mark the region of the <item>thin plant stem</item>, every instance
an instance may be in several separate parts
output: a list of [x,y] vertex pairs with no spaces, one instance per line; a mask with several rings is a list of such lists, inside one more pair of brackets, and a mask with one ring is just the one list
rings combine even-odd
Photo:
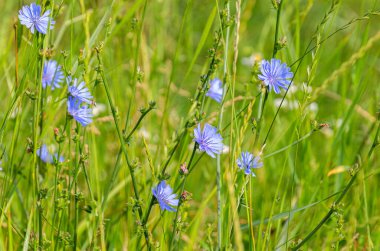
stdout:
[[[62,207],[59,212],[59,218],[58,216],[59,221],[58,225],[57,234],[56,240],[54,244],[54,251],[56,251],[59,247],[59,239],[61,231],[62,223],[64,215],[64,211]],[[67,121],[65,123],[65,128],[64,132],[66,132],[68,141],[68,147],[69,159],[71,159],[71,125],[70,121],[71,122],[69,117],[67,117]],[[71,182],[71,176],[68,176],[68,186],[70,186]],[[68,219],[70,216],[70,209],[68,205],[67,209],[68,215]],[[68,191],[70,190],[69,188]]]
[[313,41],[315,40],[316,36],[320,29],[321,25],[323,25],[327,20],[330,14],[334,12],[337,2],[332,1],[332,4],[330,9],[323,19],[321,23],[317,26],[317,28],[307,46],[304,52],[301,57],[291,64],[290,67],[294,66],[298,61],[298,64],[289,85],[286,90],[285,94],[281,100],[280,104],[276,111],[274,118],[272,120],[269,128],[262,145],[264,146],[265,145],[273,126],[281,108],[290,88],[294,81],[296,75],[302,62],[306,55],[316,48],[318,48],[321,44],[340,31],[345,29],[351,25],[351,24],[357,22],[355,21],[363,20],[371,15],[377,15],[380,13],[378,12],[370,12],[366,13],[363,17],[359,18],[356,18],[352,20],[338,29],[336,30],[324,39],[322,40],[313,47],[309,49]]
[[[180,197],[174,221],[174,225],[172,238],[171,243],[170,250],[173,250],[174,245],[176,237],[176,233],[178,225],[177,223],[178,221],[179,214],[180,208],[184,200],[182,194],[183,194],[185,185],[186,179],[188,175],[185,175],[179,187],[174,190],[177,191],[180,187]],[[195,155],[198,145],[197,143],[194,143],[194,145],[192,153],[189,161],[188,168],[189,172],[192,168],[192,166],[191,165]]]
[[[34,102],[33,130],[33,169],[32,174],[33,172],[34,190],[35,194],[34,195],[34,200],[36,204],[36,211],[38,228],[38,249],[41,250],[42,246],[42,220],[39,219],[42,217],[42,213],[41,202],[39,196],[39,184],[38,180],[39,174],[39,164],[42,162],[37,159],[38,143],[38,139],[42,130],[40,122],[40,117],[43,114],[40,114],[42,102],[42,77],[43,57],[39,57],[37,54],[38,60],[36,71],[36,82],[37,96]],[[37,49],[43,48],[43,37],[37,37]]]
[[188,13],[191,5],[192,0],[187,0],[186,2],[186,6],[185,11],[183,15],[178,37],[176,44],[176,47],[174,55],[173,64],[170,75],[169,82],[166,89],[165,94],[165,101],[163,109],[163,117],[161,121],[160,130],[161,132],[164,122],[166,121],[167,115],[167,108],[169,103],[170,89],[171,86],[174,78],[174,74],[176,71],[178,54],[179,54],[180,43],[182,39],[183,35],[183,32]]
[[292,143],[269,154],[262,156],[263,159],[271,157],[280,153],[287,150],[288,149],[298,144],[304,140],[308,138],[316,132],[320,130],[318,129],[313,129],[308,133]]
[[[118,120],[116,112],[116,108],[113,103],[110,92],[107,80],[106,80],[102,67],[103,65],[99,50],[97,50],[97,57],[100,67],[99,65],[99,70],[105,89],[107,97],[111,110],[114,122],[120,143],[122,151],[125,157],[130,174],[130,175],[132,182],[135,198],[138,204],[139,202],[140,204],[140,198],[135,177],[133,168],[130,162],[125,143],[122,133],[118,124]],[[150,250],[150,246],[149,235],[147,231],[144,231],[144,234],[148,248]],[[142,210],[140,205],[139,205],[137,211],[138,209],[138,215],[141,220],[143,216]]]
[[[120,170],[120,164],[122,152],[122,150],[120,147],[117,157],[113,171],[110,182],[109,183],[102,202],[102,210],[104,210],[106,204],[108,199],[108,196],[112,188],[115,181]],[[143,112],[133,128],[125,138],[127,139],[124,141],[128,143],[138,127],[139,127],[141,123],[147,114],[154,109],[154,106],[150,106],[147,110]],[[124,131],[127,127],[127,123],[126,122]]]
[[[249,203],[250,207],[246,209],[250,212],[247,213],[249,221],[250,233],[251,236],[250,241],[250,245],[252,245],[253,249],[255,251],[256,249],[256,244],[254,232],[253,225],[253,210],[249,210],[249,209],[253,208],[252,204],[253,200],[252,189],[252,180],[250,177],[249,181],[249,185],[248,183],[249,189]],[[252,244],[251,243],[252,241]]]
[[275,57],[278,51],[278,37],[280,22],[281,8],[284,1],[285,0],[281,0],[278,5],[276,20],[275,31],[274,43],[273,48],[272,58],[276,58]]
[[[301,248],[304,244],[310,240],[313,236],[327,221],[331,216],[337,209],[337,207],[341,201],[347,193],[353,184],[357,177],[360,170],[361,169],[357,170],[354,170],[355,172],[352,176],[349,182],[344,189],[338,198],[333,204],[329,211],[327,213],[314,229],[299,243],[291,250],[297,250]],[[380,123],[378,123],[377,131],[376,132],[373,143],[367,155],[366,159],[366,163],[363,163],[362,167],[363,166],[369,161],[374,149],[379,145],[378,139],[380,132]]]
[[[103,198],[101,208],[102,212],[104,212],[108,199],[109,194],[115,182],[117,177],[120,170],[120,164],[122,153],[122,148],[120,148],[117,157],[114,168],[112,174],[111,179],[109,183],[106,191]],[[154,104],[150,104],[148,109],[142,113],[136,124],[127,136],[125,142],[129,142],[131,138],[147,114],[155,108]],[[148,207],[147,212],[149,212],[144,215],[144,219],[141,223],[142,227],[144,231],[148,232],[146,225],[147,221],[146,216],[149,216],[151,208],[153,204],[153,198],[151,198],[150,203]],[[125,124],[124,131],[127,129],[128,123],[128,119],[127,117]],[[97,221],[96,226],[100,225],[99,224],[99,217],[98,219],[98,223]],[[136,244],[137,244],[141,241],[137,241]]]
[[54,251],[56,251],[59,247],[59,241],[60,231],[62,223],[63,214],[63,210],[60,210],[59,213],[58,217],[59,219],[58,227],[57,231],[57,235],[54,245]]
[[[72,183],[73,185],[74,183],[74,245],[73,249],[77,251],[77,246],[78,232],[77,234],[78,219],[79,215],[78,214],[78,197],[77,178],[80,166],[81,159],[80,152],[79,147],[80,149],[80,137],[79,135],[80,131],[79,124],[80,123],[76,122],[76,126],[75,133],[76,131],[75,158],[75,164],[74,179]],[[69,195],[71,192],[71,185],[69,189]]]
[[[175,143],[171,150],[168,157],[161,166],[160,177],[164,174],[180,144],[180,143],[187,133],[187,129],[191,124],[193,117],[190,117],[186,122],[179,134],[174,141]],[[194,103],[198,103],[207,86],[208,81],[214,71],[214,66],[217,60],[215,52],[210,62],[208,70],[204,78],[202,78],[200,87],[195,95]],[[212,50],[216,52],[220,45],[222,36],[221,30],[217,32],[217,37]],[[148,207],[146,217],[145,215],[146,220],[144,220],[145,224],[147,223],[151,210],[153,203],[154,197],[152,196]],[[202,102],[202,110],[203,108],[204,102]],[[189,168],[189,175],[191,171]],[[191,112],[191,108],[189,112]]]
[[[216,157],[216,172],[217,194],[217,237],[218,249],[222,251],[222,241],[223,231],[222,224],[223,226],[222,203],[222,193],[221,191],[222,183],[221,157],[219,153]],[[226,29],[225,39],[224,44],[225,44],[223,62],[224,60],[223,69],[223,82],[226,83],[227,79],[228,71],[228,52],[229,44],[230,28],[229,25]],[[223,92],[222,101],[220,105],[220,110],[218,122],[218,130],[221,130],[223,121],[224,105],[224,101],[226,94],[227,90],[226,86],[228,85],[224,84],[223,88]],[[227,19],[229,21],[230,13],[230,5],[228,0],[227,0],[225,4]]]
[[[259,104],[257,122],[257,126],[255,138],[255,143],[253,144],[257,145],[258,143],[259,138],[261,130],[262,122],[262,118],[269,93],[269,89],[267,86],[263,86],[262,89]],[[283,1],[280,1],[277,8],[276,22],[275,29],[274,43],[273,47],[272,58],[276,58],[275,57],[278,51],[278,37],[280,22],[280,18]],[[265,140],[263,144],[264,146],[266,140]]]
[[[294,81],[294,79],[298,71],[303,60],[303,57],[299,62],[295,71],[294,72],[293,76],[288,87],[287,88],[278,108],[276,111],[274,118],[272,120],[267,133],[264,140],[262,145],[264,146],[266,143],[270,133],[274,124],[275,119],[276,119],[284,101],[291,86]],[[311,40],[310,42],[305,51],[307,51],[311,44]]]
[[[200,157],[196,160],[195,161],[190,170],[189,168],[189,172],[187,176],[188,176],[193,172],[194,168],[206,153],[203,152]],[[236,114],[236,118],[237,118],[245,113],[243,113],[248,107],[248,105],[245,107]],[[226,131],[226,129],[228,129],[231,124],[232,123],[228,123],[222,130],[222,132]],[[153,206],[154,204],[154,199],[155,199],[152,195],[150,205]],[[152,229],[154,230],[157,226],[161,218],[155,223],[155,224]],[[151,210],[151,208],[146,209],[149,213],[145,215],[149,216],[149,214]],[[177,148],[180,142],[179,140],[175,146]],[[170,159],[173,155],[173,151],[170,155]],[[147,224],[147,221],[148,217],[144,217],[146,219],[145,221]],[[164,167],[168,164],[168,160],[167,160]],[[174,191],[176,191],[181,187],[179,187]],[[179,136],[179,138],[182,138],[182,136]],[[153,199],[153,202],[152,201]]]
[[[57,157],[55,165],[55,172],[54,185],[53,204],[53,212],[52,223],[54,226],[56,216],[57,204],[57,193],[58,179],[61,168],[61,164],[60,161],[62,146],[63,140],[59,139],[58,146]],[[62,133],[65,133],[69,118],[68,119],[68,114],[66,111],[65,122]],[[52,238],[52,242],[54,239],[54,234],[53,236],[54,228],[52,228],[51,234]]]

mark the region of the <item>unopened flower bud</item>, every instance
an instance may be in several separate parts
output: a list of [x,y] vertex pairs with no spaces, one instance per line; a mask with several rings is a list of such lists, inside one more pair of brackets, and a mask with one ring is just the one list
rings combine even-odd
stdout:
[[59,129],[58,128],[54,128],[54,135],[57,136],[59,135]]
[[184,164],[181,164],[180,169],[179,171],[181,175],[187,175],[189,172],[187,168],[187,164],[186,163],[182,163]]
[[183,191],[181,195],[181,199],[184,201],[189,199],[191,197],[191,193],[189,193],[189,192],[185,190],[186,191]]

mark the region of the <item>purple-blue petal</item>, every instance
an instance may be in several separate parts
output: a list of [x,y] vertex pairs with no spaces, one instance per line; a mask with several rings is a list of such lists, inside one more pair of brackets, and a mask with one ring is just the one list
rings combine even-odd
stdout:
[[81,101],[75,98],[70,96],[68,99],[67,103],[68,107],[68,113],[77,121],[83,126],[86,126],[92,122],[93,112],[92,114],[92,109],[87,106],[88,105],[82,105],[81,107]]
[[207,93],[206,92],[206,96],[208,96],[213,99],[219,103],[221,103],[223,96],[223,84],[221,80],[217,78],[216,78],[210,81],[210,87]]
[[52,60],[47,60],[44,62],[44,66],[42,76],[42,87],[45,88],[50,85],[53,91],[56,88],[61,88],[60,84],[63,80],[64,79],[64,75],[62,71],[62,68],[56,61]]
[[215,158],[215,154],[219,154],[222,152],[223,148],[223,139],[219,133],[218,133],[216,128],[206,123],[202,132],[199,123],[197,127],[197,128],[194,129],[194,140],[198,145],[199,150],[205,152],[210,156],[214,158]]
[[254,155],[248,152],[242,152],[236,162],[239,168],[239,169],[244,170],[245,174],[254,176],[255,178],[255,174],[254,174],[252,169],[255,168],[259,168],[263,166],[263,164],[259,156],[255,157],[254,156]]
[[165,210],[173,212],[177,211],[176,210],[173,206],[178,206],[179,200],[175,198],[177,195],[173,193],[173,190],[163,179],[156,187],[152,189],[152,192],[154,196],[157,200],[160,206],[161,210]]
[[276,94],[280,93],[281,89],[287,89],[290,84],[292,77],[293,79],[293,74],[290,68],[284,63],[283,63],[278,59],[273,59],[269,60],[271,61],[262,60],[260,70],[261,68],[261,73],[257,75],[259,79],[264,82],[265,85],[268,86],[269,91],[273,90]]
[[41,6],[34,3],[33,3],[29,6],[27,5],[22,7],[19,11],[19,19],[21,24],[26,26],[30,30],[33,35],[36,29],[39,33],[46,34],[48,29],[49,21],[50,19],[50,29],[52,29],[55,22],[50,17],[50,10],[48,10],[43,14],[41,16]]
[[69,84],[71,81],[72,83],[73,84],[68,87],[68,90],[71,96],[77,99],[81,102],[88,103],[86,104],[91,104],[92,102],[93,97],[90,92],[88,88],[86,87],[85,82],[79,82],[78,79],[71,80],[71,78],[67,78]]

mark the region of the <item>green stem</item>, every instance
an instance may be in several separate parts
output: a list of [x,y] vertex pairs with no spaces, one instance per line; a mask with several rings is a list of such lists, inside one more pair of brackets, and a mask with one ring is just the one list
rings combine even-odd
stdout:
[[[222,207],[222,194],[221,190],[222,184],[221,158],[219,154],[216,157],[216,172],[217,194],[217,230],[218,228],[217,237],[218,249],[222,251],[222,241],[223,231],[222,227],[223,223]],[[227,82],[228,68],[228,50],[229,46],[230,26],[227,26],[226,30],[225,39],[224,57],[223,59],[224,63],[223,68],[223,80],[224,84],[223,89],[223,94],[222,101],[220,105],[220,110],[218,122],[218,130],[220,131],[222,127],[224,108],[224,100],[226,95],[227,89],[226,80]],[[227,21],[230,17],[230,8],[229,1],[227,0],[225,7],[227,11]]]
[[59,239],[60,233],[62,222],[63,214],[63,210],[60,210],[60,212],[58,216],[59,220],[57,232],[57,235],[56,240],[54,244],[54,251],[56,251],[59,247]]
[[[262,122],[262,118],[264,111],[269,92],[269,90],[267,86],[263,86],[260,98],[258,114],[257,129],[255,137],[255,143],[253,144],[257,145],[261,130]],[[281,2],[278,4],[276,20],[275,32],[274,43],[273,47],[272,58],[276,58],[275,57],[278,51],[278,44],[277,46],[278,37],[280,22],[281,9],[283,1],[279,1]],[[265,138],[263,145],[265,144],[266,140]]]
[[155,197],[151,196],[150,204],[149,205],[143,219],[143,225],[146,226],[148,219],[149,215],[153,205],[154,205],[154,198]]
[[[372,15],[376,15],[376,16],[380,15],[380,11],[371,11],[362,16],[351,20],[347,23],[341,26],[333,32],[331,33],[323,39],[319,40],[321,41],[309,49],[309,45],[307,48],[301,57],[300,57],[295,61],[291,64],[288,66],[290,67],[294,66],[297,62],[302,61],[304,57],[310,53],[315,49],[321,45],[329,39],[335,35],[339,32],[344,30],[351,26],[350,25],[355,23],[359,21],[368,20]],[[314,37],[316,36],[313,36],[312,40],[314,40]]]
[[[178,191],[179,188],[181,188],[179,201],[174,221],[174,225],[172,238],[171,243],[170,250],[173,250],[173,246],[174,246],[177,228],[177,223],[179,215],[180,207],[182,205],[183,201],[182,194],[183,194],[185,185],[186,179],[188,175],[185,175],[179,187],[174,190],[175,192]],[[192,168],[191,167],[192,162],[194,158],[198,145],[197,143],[194,143],[194,147],[189,161],[188,167],[189,173]]]
[[[297,245],[293,248],[291,249],[293,250],[297,250],[301,248],[306,242],[312,238],[314,234],[318,231],[331,216],[336,210],[336,208],[349,190],[356,179],[360,170],[357,170],[353,176],[351,178],[349,182],[336,201],[334,202],[332,207],[315,228]],[[380,131],[380,123],[379,123],[373,143],[368,153],[366,160],[366,162],[368,162],[376,146],[379,144],[378,139]]]
[[[122,148],[120,148],[117,157],[113,171],[111,178],[103,199],[101,207],[102,212],[104,212],[108,199],[109,194],[116,180],[118,174],[120,170],[120,164],[122,153]],[[149,106],[148,110],[143,113],[142,114],[134,127],[126,137],[126,142],[129,142],[130,138],[132,137],[134,133],[141,123],[143,119],[150,111],[154,109],[154,107],[153,106]],[[142,227],[144,231],[144,236],[146,232],[148,235],[148,231],[146,227],[147,221],[147,216],[149,216],[151,208],[153,204],[154,200],[151,197],[150,204],[142,222]],[[127,129],[128,123],[128,117],[127,117],[125,122],[124,131]],[[139,237],[137,242],[136,243],[137,246],[140,241],[140,237]],[[99,224],[99,217],[96,225],[97,227]]]
[[[76,137],[75,156],[75,167],[74,176],[72,184],[74,184],[74,246],[73,250],[77,250],[77,238],[78,214],[78,197],[77,178],[79,171],[81,159],[80,152],[80,131],[79,124],[80,123],[76,122],[76,130],[75,128],[76,134],[77,135],[73,137]],[[70,186],[69,189],[69,193],[70,195],[71,191],[72,186]]]
[[[42,135],[43,129],[43,125],[44,99],[46,95],[46,90],[42,88],[42,79],[43,75],[42,71],[44,64],[45,56],[43,55],[39,58],[39,62],[37,66],[37,77],[38,81],[36,83],[38,86],[37,103],[36,118],[35,124],[34,139],[34,151],[37,147],[38,137]],[[35,166],[35,172],[37,199],[37,205],[39,224],[38,230],[39,234],[38,249],[41,250],[43,249],[43,217],[42,198],[40,198],[39,191],[38,177],[39,173],[38,163],[41,163],[41,161],[37,161],[36,156],[36,152],[34,152]],[[41,37],[41,42],[38,48],[43,50],[48,47],[48,44],[50,36],[50,22],[52,15],[52,11],[49,19],[48,24],[47,35]],[[40,120],[39,129],[39,136],[38,134],[36,128],[38,125],[38,117]],[[54,8],[54,0],[51,3]]]
[[[57,158],[57,162],[55,164],[55,172],[54,185],[53,204],[53,212],[52,225],[54,225],[56,217],[57,203],[57,193],[58,179],[60,171],[61,165],[60,160],[63,140],[59,139],[60,141],[58,144]],[[68,113],[66,111],[65,122],[63,129],[62,134],[66,131],[67,124],[69,119],[68,117]],[[54,240],[54,228],[52,228],[51,234],[52,238],[52,243]]]
[[77,186],[77,181],[75,181],[74,188],[74,246],[73,250],[77,250],[77,242],[78,236],[77,232],[78,220],[78,203]]
[[176,68],[178,64],[177,60],[179,53],[180,43],[182,39],[182,36],[185,25],[191,4],[192,0],[187,0],[186,2],[186,6],[185,11],[182,17],[182,20],[176,45],[175,54],[174,52],[173,66],[171,70],[169,81],[166,90],[165,95],[165,99],[163,110],[163,116],[160,127],[160,131],[162,131],[163,125],[166,120],[167,116],[167,110],[169,102],[170,90],[171,86],[173,82],[174,76],[176,72]]
[[[181,130],[178,136],[174,139],[175,144],[169,152],[170,152],[168,157],[163,164],[160,173],[161,176],[165,174],[165,172],[171,161],[174,155],[177,150],[180,143],[187,133],[187,129],[191,124],[193,120],[193,116],[186,121],[184,126]],[[215,52],[212,58],[207,72],[205,76],[201,81],[201,85],[198,89],[194,97],[195,97],[193,104],[199,103],[200,98],[204,96],[204,92],[206,89],[208,81],[213,73],[214,72],[217,59]],[[149,218],[150,212],[151,212],[151,208],[154,204],[154,198],[152,195],[147,212],[142,223],[146,224]],[[221,30],[217,32],[217,37],[213,47],[213,50],[216,52],[219,47],[221,41],[222,35],[221,36]],[[201,106],[203,110],[204,99]],[[189,168],[189,174],[191,171]]]
[[272,120],[269,128],[263,143],[262,145],[264,146],[272,129],[272,128],[281,108],[290,88],[293,83],[295,77],[303,60],[307,54],[308,55],[311,52],[316,48],[317,48],[323,43],[340,31],[341,31],[347,28],[352,24],[358,21],[367,19],[372,15],[378,15],[380,11],[369,12],[367,13],[363,16],[359,18],[355,18],[350,21],[333,32],[324,39],[320,41],[314,46],[309,49],[317,34],[319,30],[321,25],[323,25],[330,14],[335,10],[334,7],[336,3],[333,0],[332,5],[332,6],[329,11],[325,16],[321,23],[317,26],[317,28],[307,46],[304,52],[301,57],[291,64],[290,67],[294,66],[297,62],[299,62],[294,73],[289,85],[281,101],[279,106],[276,111],[274,118]]
[[[171,160],[174,155],[174,154],[178,148],[179,145],[181,141],[185,136],[186,134],[186,130],[185,130],[177,137],[176,142],[176,143],[173,148],[169,155],[169,156],[165,162],[162,169],[160,173],[162,177],[162,175],[166,173],[165,172]],[[188,121],[184,127],[185,128],[187,128],[189,123]]]
[[[178,147],[181,141],[185,136],[187,132],[187,129],[193,120],[192,116],[185,124],[178,136],[175,140],[174,142],[176,142],[174,146],[170,152],[168,157],[165,161],[160,172],[161,176],[164,174]],[[207,86],[208,81],[214,70],[213,69],[213,65],[215,65],[217,59],[216,58],[216,53],[215,53],[210,63],[209,68],[204,78],[202,78],[201,84],[201,88],[196,92],[194,103],[197,103],[200,99],[202,96],[202,92],[204,95],[204,91]],[[215,52],[219,47],[221,40],[221,32],[218,32],[217,35],[218,36],[213,48]],[[155,199],[152,197],[150,204],[151,205],[153,205],[151,201]],[[146,211],[151,212],[149,208],[148,210]],[[149,214],[147,214],[147,219],[149,216]],[[192,170],[189,170],[189,174],[190,172]]]
[[[71,159],[71,123],[70,119],[66,113],[66,120],[64,130],[63,132],[66,132],[68,141],[68,154],[69,152],[68,158]],[[55,238],[56,240],[54,244],[54,251],[56,251],[59,247],[59,240],[62,224],[63,219],[64,215],[64,211],[62,207],[61,209],[60,207],[59,212],[60,210],[58,218],[59,219],[59,223],[57,231],[57,237]],[[70,208],[68,205],[67,210],[67,216],[69,220],[70,218]],[[72,176],[68,175],[68,187],[70,187],[71,181],[71,177]],[[72,190],[68,188],[68,191],[70,191]],[[72,162],[73,161],[70,161],[70,166]],[[70,192],[68,192],[68,196],[69,196]]]
[[275,33],[274,42],[272,57],[273,58],[275,58],[276,55],[278,50],[278,38],[279,28],[280,20],[281,10],[282,4],[284,0],[281,0],[279,4],[278,5],[276,21]]
[[[109,193],[110,193],[114,183],[120,170],[120,164],[122,152],[122,150],[120,147],[117,157],[114,168],[112,174],[111,179],[109,183],[102,202],[102,210],[104,210],[106,204],[108,199]],[[149,106],[149,108],[144,112],[143,112],[135,125],[128,135],[124,138],[126,138],[125,142],[128,143],[135,132],[136,130],[139,126],[144,118],[148,113],[154,109],[154,107],[153,106]],[[127,127],[127,122],[125,125],[124,131],[125,131]]]
[[348,191],[350,187],[351,187],[357,176],[357,173],[355,173],[350,180],[348,184],[340,195],[338,199],[334,202],[332,207],[331,208],[321,221],[319,223],[296,247],[292,248],[292,250],[297,250],[307,242],[323,225],[330,217],[336,210],[336,207],[343,198]]
[[[41,71],[43,63],[43,59],[37,55],[38,61],[36,73],[37,97],[34,103],[33,136],[33,169],[32,174],[33,172],[34,194],[34,200],[36,204],[36,214],[38,218],[37,224],[38,226],[38,249],[41,250],[42,246],[42,220],[40,220],[42,216],[42,212],[40,203],[41,203],[39,196],[39,186],[38,182],[39,170],[39,165],[40,161],[38,161],[37,157],[39,130],[41,130],[39,122],[41,106],[42,90],[42,85],[41,78],[42,80]],[[38,36],[37,41],[37,48],[43,48],[43,39],[40,43]]]
[[[136,201],[137,201],[138,204],[140,202],[140,198],[135,177],[133,168],[130,162],[122,133],[118,124],[118,120],[116,112],[116,108],[113,103],[110,92],[107,80],[106,80],[103,69],[101,68],[103,65],[100,55],[100,51],[97,50],[97,57],[100,67],[99,71],[104,85],[107,97],[111,110],[114,122],[118,136],[121,146],[122,151],[125,157],[130,174]],[[144,234],[148,248],[149,250],[150,248],[149,234],[145,231],[144,230]],[[138,215],[141,220],[142,217],[142,210],[140,205],[138,208]]]
[[263,156],[262,158],[264,159],[272,156],[287,150],[288,149],[298,144],[304,140],[308,138],[316,132],[319,131],[316,129],[314,129],[302,137],[292,143],[291,144],[277,150],[269,154]]

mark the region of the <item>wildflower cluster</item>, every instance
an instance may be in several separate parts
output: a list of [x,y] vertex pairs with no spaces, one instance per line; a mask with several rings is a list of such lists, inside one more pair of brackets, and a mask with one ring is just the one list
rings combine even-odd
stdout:
[[[72,79],[70,76],[65,79],[68,86],[68,91],[67,110],[70,115],[83,126],[85,126],[92,122],[93,113],[91,108],[88,106],[92,104],[93,97],[83,81],[81,82],[76,79]],[[46,34],[50,24],[50,29],[52,29],[55,22],[50,16],[51,14],[50,9],[41,14],[41,6],[32,3],[30,6],[24,6],[19,12],[19,19],[21,24],[24,25],[34,34],[35,30],[42,34]],[[45,60],[42,73],[42,88],[46,89],[49,85],[53,91],[55,88],[61,88],[61,84],[64,80],[64,74],[60,65],[54,60]],[[50,158],[46,157],[44,162],[49,162]]]
[[[270,61],[263,60],[261,64],[261,72],[258,76],[264,83],[268,87],[269,91],[273,89],[275,93],[280,93],[280,88],[287,90],[290,83],[290,78],[292,78],[293,74],[287,66],[279,60],[275,59],[271,59]],[[213,158],[222,153],[223,147],[223,139],[217,129],[211,125],[206,123],[202,129],[199,123],[194,130],[194,142],[196,143],[199,150],[206,153]],[[263,166],[260,156],[255,156],[248,152],[242,152],[236,162],[239,169],[243,170],[245,174],[254,177],[256,176],[253,170]],[[175,197],[169,185],[161,182],[153,191],[154,195],[159,202],[161,209],[164,210],[175,211],[169,205],[178,205],[177,201],[165,200],[165,198],[173,198]],[[223,84],[221,80],[216,77],[209,82],[210,86],[206,94],[205,95],[221,104],[223,97]],[[156,191],[165,191],[165,193],[160,194]],[[184,173],[182,165],[180,172]],[[165,186],[166,190],[161,187]]]
[[[81,82],[76,79],[72,79],[70,75],[66,80],[68,93],[67,100],[67,113],[83,126],[85,126],[92,122],[93,113],[89,105],[92,104],[93,97],[83,81]],[[33,35],[36,31],[44,35],[48,33],[49,30],[53,29],[55,22],[52,17],[51,11],[49,9],[42,13],[42,7],[34,3],[29,5],[23,6],[19,12],[19,17],[20,23],[28,28]],[[61,88],[64,81],[65,77],[62,67],[58,62],[52,59],[44,60],[42,71],[41,85],[44,90],[49,87],[53,90]],[[36,153],[43,162],[51,164],[56,160],[60,162],[64,162],[64,158],[56,153],[52,155],[45,144],[42,144]]]
[[[194,102],[197,110],[195,116],[191,116],[191,121],[187,122],[184,131],[195,126],[193,130],[193,140],[194,146],[188,166],[184,163],[180,168],[180,179],[182,179],[182,191],[177,194],[177,189],[173,189],[165,180],[170,176],[165,173],[165,167],[159,182],[151,189],[152,195],[152,205],[157,202],[162,211],[177,212],[182,203],[190,198],[191,194],[184,190],[185,179],[193,169],[191,165],[194,156],[197,150],[206,154],[212,158],[217,158],[223,151],[224,146],[221,132],[211,124],[202,122],[206,114],[203,110],[203,103],[200,102],[201,98],[209,97],[218,103],[223,107],[226,90],[221,79],[216,77],[211,79],[218,67],[220,60],[217,56],[218,48],[223,35],[223,31],[217,31],[214,46],[209,52],[211,61],[207,74],[201,77],[201,83],[197,97]],[[93,111],[91,107],[94,103],[94,98],[85,82],[71,76],[57,61],[50,59],[50,54],[48,59],[43,62],[41,84],[42,88],[54,90],[67,87],[67,114],[83,127],[93,122]],[[277,94],[281,93],[281,89],[287,90],[290,86],[293,75],[289,67],[278,59],[273,58],[269,61],[262,60],[258,77],[270,92],[272,90]],[[33,35],[36,31],[43,37],[53,28],[55,23],[51,10],[42,11],[42,6],[33,3],[23,7],[19,12],[20,23],[29,29]],[[254,170],[263,166],[260,156],[254,156],[251,152],[244,151],[236,160],[237,167],[249,177],[256,177]],[[47,145],[43,144],[36,152],[42,162],[51,164],[57,161],[62,163],[65,159],[58,153],[50,154]],[[128,166],[130,165],[124,143],[130,141],[130,136],[137,126],[129,134],[125,134],[123,141],[118,125],[115,108],[112,104],[107,85],[105,85],[107,94],[122,147],[120,152],[124,152]],[[227,9],[221,13],[222,27],[226,28],[234,22],[229,16]],[[135,190],[137,210],[142,211],[139,198],[134,180],[133,171],[137,166],[131,166],[131,172],[132,182]],[[138,82],[143,82],[144,72],[138,67],[136,78]],[[155,103],[151,103],[148,109],[141,109],[142,118],[155,107]],[[99,63],[101,65],[100,54],[103,44],[96,48]],[[103,82],[106,82],[100,65],[96,72],[101,73]],[[57,142],[61,143],[58,128],[55,132]],[[79,62],[83,64],[83,50],[79,57]],[[80,149],[81,161],[85,158]],[[175,227],[181,220],[175,219]],[[76,195],[77,203],[80,196]],[[144,228],[144,234],[149,237]],[[139,218],[143,218],[139,211]],[[146,219],[142,224],[146,224]]]
[[68,113],[77,121],[83,126],[89,125],[92,121],[93,114],[92,109],[88,105],[92,103],[93,96],[91,94],[89,90],[85,85],[85,82],[78,83],[78,79],[71,79],[71,77],[67,78],[69,96],[68,97],[67,105],[68,109]]
[[50,85],[53,91],[56,88],[61,88],[60,82],[61,84],[64,79],[64,75],[62,71],[62,68],[56,61],[52,60],[46,60],[44,64],[42,76],[42,87],[45,88]]

